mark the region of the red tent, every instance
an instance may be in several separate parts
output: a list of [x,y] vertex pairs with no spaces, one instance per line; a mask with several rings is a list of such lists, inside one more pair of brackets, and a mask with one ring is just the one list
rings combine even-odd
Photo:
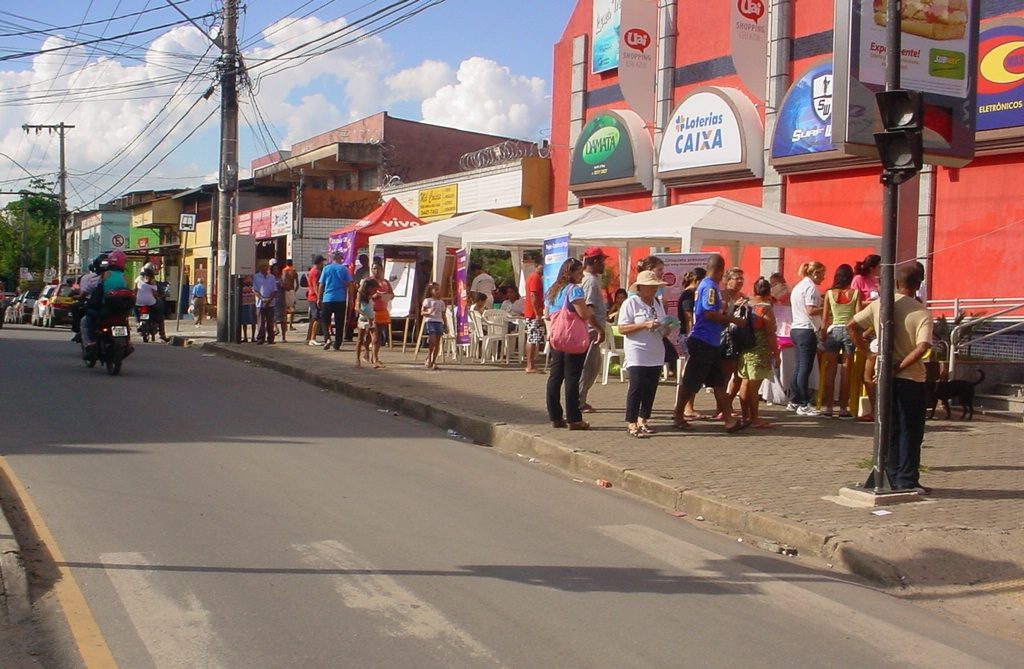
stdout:
[[356,223],[333,231],[329,235],[329,251],[341,250],[344,254],[344,263],[348,265],[354,264],[357,250],[367,246],[369,236],[421,225],[425,223],[410,212],[394,197]]

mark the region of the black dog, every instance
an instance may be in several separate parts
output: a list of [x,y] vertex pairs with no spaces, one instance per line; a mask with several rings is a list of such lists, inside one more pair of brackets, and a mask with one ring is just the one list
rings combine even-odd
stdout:
[[975,387],[984,381],[985,375],[982,369],[977,369],[979,377],[974,383],[967,380],[957,380],[945,381],[939,380],[928,383],[928,398],[930,409],[929,419],[934,419],[938,402],[941,401],[946,413],[946,420],[951,418],[950,400],[956,399],[962,409],[961,420],[973,420]]

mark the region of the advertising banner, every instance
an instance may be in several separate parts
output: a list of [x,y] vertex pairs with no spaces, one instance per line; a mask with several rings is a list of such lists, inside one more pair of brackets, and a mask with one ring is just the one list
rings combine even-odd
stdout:
[[746,88],[758,99],[764,99],[766,88],[768,29],[768,9],[766,0],[729,0],[731,8],[730,27],[730,43],[732,60],[736,71]]
[[[980,0],[939,1],[935,0],[904,0],[901,4],[901,51],[899,55],[902,88],[923,92],[925,101],[924,136],[925,162],[955,167],[966,165],[974,157],[978,43]],[[835,57],[835,117],[834,140],[836,147],[845,153],[869,157],[877,156],[873,133],[883,130],[873,94],[885,88],[887,55],[886,38],[886,2],[879,0],[836,0]]]
[[[678,312],[678,306],[680,295],[685,287],[682,280],[685,274],[698,267],[704,268],[711,253],[660,253],[656,256],[665,262],[662,280],[667,283],[661,295],[666,314],[670,316],[676,316]],[[680,354],[685,353],[677,336],[673,342]]]
[[979,40],[979,72],[977,98],[977,128],[978,132],[1018,128],[1018,134],[1024,135],[1024,18],[1008,18],[982,22]]
[[763,132],[759,116],[752,102],[738,90],[714,87],[701,87],[690,93],[675,111],[663,136],[658,156],[658,173],[660,178],[667,181],[718,181],[763,176]]
[[772,143],[771,160],[799,157],[833,150],[832,135],[833,83],[833,68],[830,58],[818,62],[810,67],[791,87],[784,98],[778,118]]
[[457,343],[461,345],[470,344],[469,310],[470,306],[468,296],[468,253],[463,249],[459,249],[455,254],[456,265],[455,270],[455,289],[456,323],[457,330],[456,337]]
[[621,0],[592,0],[592,58],[591,69],[594,74],[618,68]]
[[237,215],[236,234],[245,235],[252,235],[252,213],[250,212]]
[[277,237],[290,235],[292,231],[292,224],[293,208],[291,203],[284,203],[271,208],[271,236]]
[[453,216],[458,210],[458,184],[453,184],[434,188],[424,189],[419,192],[419,216],[423,218],[440,218]]
[[559,271],[562,265],[569,257],[570,235],[559,235],[544,239],[543,251],[544,255],[543,278],[543,285],[545,297],[557,279]]
[[352,231],[344,233],[331,235],[328,239],[328,249],[329,253],[340,252],[343,254],[343,265],[352,266],[355,261],[356,232]]
[[265,208],[252,212],[252,234],[257,240],[268,239],[272,237],[271,231],[272,223],[271,208]]
[[656,79],[657,75],[658,0],[621,0],[618,78],[625,103],[647,123],[654,124]]
[[570,170],[570,187],[574,192],[612,191],[617,192],[650,190],[653,183],[653,142],[643,120],[635,112],[624,110],[603,112],[591,119],[583,129],[574,147]]

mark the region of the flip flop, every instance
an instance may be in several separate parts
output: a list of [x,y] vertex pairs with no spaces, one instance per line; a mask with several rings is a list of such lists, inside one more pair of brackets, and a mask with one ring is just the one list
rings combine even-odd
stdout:
[[676,429],[684,431],[692,431],[695,429],[694,426],[686,422],[680,423],[674,421],[673,426]]
[[731,434],[737,432],[747,426],[742,420],[736,419],[731,425],[727,425],[725,429],[726,432]]
[[758,421],[750,425],[756,429],[774,429],[775,425],[771,423],[763,421]]
[[700,420],[704,420],[709,417],[705,415],[700,413],[695,413],[693,414],[684,414],[684,419],[688,421]]

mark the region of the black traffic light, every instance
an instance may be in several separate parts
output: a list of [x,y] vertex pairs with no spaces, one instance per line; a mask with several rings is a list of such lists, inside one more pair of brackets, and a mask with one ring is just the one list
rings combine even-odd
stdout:
[[902,183],[917,174],[923,168],[923,143],[924,101],[921,92],[900,89],[876,92],[876,99],[885,131],[874,134],[875,141],[884,170],[883,179],[897,184]]

